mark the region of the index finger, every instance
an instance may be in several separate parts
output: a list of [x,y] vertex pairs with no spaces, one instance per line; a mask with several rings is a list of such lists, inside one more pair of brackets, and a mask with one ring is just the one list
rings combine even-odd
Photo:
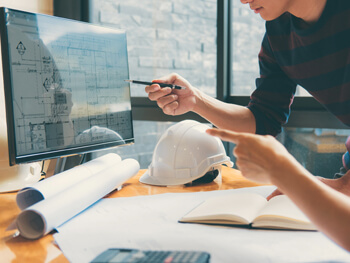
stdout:
[[241,134],[236,132],[221,129],[217,129],[215,128],[213,129],[207,129],[206,132],[210,135],[218,137],[223,140],[225,141],[229,141],[234,143],[237,144],[242,136]]
[[145,91],[146,93],[155,92],[161,90],[161,86],[160,88],[159,84],[155,84],[157,83],[150,85],[149,85],[145,87]]

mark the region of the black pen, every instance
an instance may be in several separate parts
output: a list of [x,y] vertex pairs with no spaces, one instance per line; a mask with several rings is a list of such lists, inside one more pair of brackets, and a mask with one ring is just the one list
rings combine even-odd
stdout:
[[152,82],[141,81],[135,80],[125,80],[126,82],[130,82],[130,83],[146,85],[158,84],[161,88],[168,87],[172,88],[173,89],[177,89],[182,90],[180,89],[185,89],[187,88],[176,85],[164,83]]

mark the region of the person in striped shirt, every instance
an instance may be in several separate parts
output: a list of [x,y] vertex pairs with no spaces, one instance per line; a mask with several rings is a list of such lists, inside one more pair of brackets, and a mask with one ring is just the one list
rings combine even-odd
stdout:
[[237,164],[243,175],[252,180],[262,183],[271,183],[277,186],[279,190],[271,195],[283,193],[290,197],[321,231],[341,246],[350,251],[350,183],[350,172],[346,172],[340,179],[318,179],[307,171],[274,137],[281,132],[283,124],[287,123],[297,84],[302,86],[342,122],[350,127],[350,0],[240,0],[244,4],[249,4],[251,9],[266,21],[266,32],[259,55],[260,77],[256,81],[256,89],[251,95],[250,103],[247,107],[222,102],[211,97],[198,90],[182,77],[174,73],[154,81],[174,84],[187,87],[183,90],[162,89],[156,84],[145,87],[150,100],[155,101],[165,114],[178,115],[191,111],[200,115],[220,129],[207,130],[209,134],[236,143],[234,153],[237,159]]

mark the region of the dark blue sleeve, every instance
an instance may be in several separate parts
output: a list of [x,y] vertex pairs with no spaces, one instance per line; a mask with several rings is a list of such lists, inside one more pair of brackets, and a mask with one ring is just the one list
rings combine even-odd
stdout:
[[290,113],[290,107],[293,101],[296,88],[294,81],[290,80],[280,67],[274,58],[273,53],[270,47],[267,35],[265,34],[259,56],[260,78],[256,78],[256,90],[251,95],[248,107],[254,115],[256,120],[256,134],[269,134],[275,136],[281,132],[283,124],[287,123]]

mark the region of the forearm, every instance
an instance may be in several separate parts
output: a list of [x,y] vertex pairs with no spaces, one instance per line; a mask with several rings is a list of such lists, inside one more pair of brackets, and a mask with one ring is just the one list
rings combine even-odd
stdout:
[[350,251],[350,198],[326,185],[312,175],[299,164],[295,160],[290,166],[285,168],[283,173],[279,172],[279,175],[275,177],[272,181],[282,192],[291,198],[296,205],[304,212],[317,227],[329,237],[344,248]]
[[218,100],[207,95],[201,92],[198,92],[196,100],[196,104],[193,111],[209,121],[217,127],[223,129],[227,129],[233,131],[242,132],[255,133],[256,127],[255,122],[255,118],[252,112],[246,107],[238,105],[226,103]]

